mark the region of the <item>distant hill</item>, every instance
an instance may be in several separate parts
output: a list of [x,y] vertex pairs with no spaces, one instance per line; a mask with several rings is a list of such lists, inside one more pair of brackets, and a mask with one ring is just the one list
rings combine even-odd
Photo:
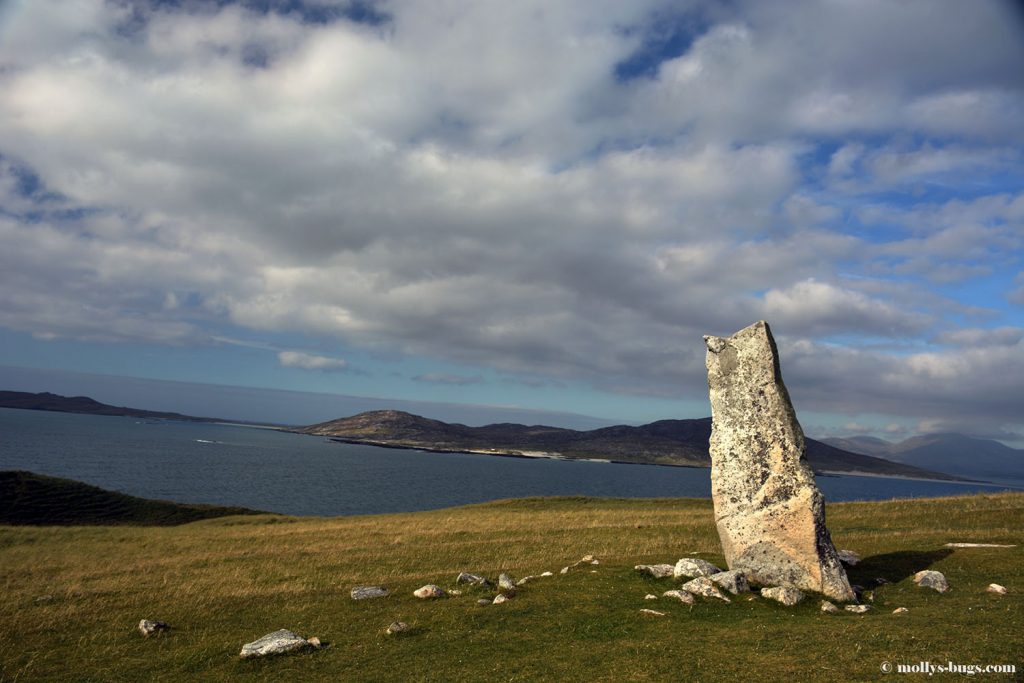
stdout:
[[47,392],[35,393],[8,391],[0,391],[0,408],[6,408],[112,416],[126,416],[153,419],[161,419],[203,422],[215,422],[222,421],[215,418],[207,418],[184,415],[172,412],[162,412],[106,405],[86,396],[67,397]]
[[118,525],[161,526],[178,525],[205,519],[234,515],[266,514],[245,508],[194,504],[182,504],[165,501],[145,499],[106,490],[73,480],[46,476],[24,471],[0,471],[0,525]]
[[826,439],[826,442],[834,446],[908,465],[941,471],[963,477],[986,479],[1003,479],[1024,480],[1024,450],[1011,448],[995,440],[978,438],[955,433],[935,433],[911,438],[895,443],[871,437],[857,437]]
[[[447,452],[473,452],[502,455],[547,455],[573,459],[602,459],[621,462],[701,467],[710,467],[709,446],[711,418],[683,420],[663,420],[636,427],[623,425],[584,431],[536,425],[532,426],[505,423],[476,427],[442,422],[400,411],[387,410],[368,412],[302,428],[295,431],[356,443]],[[947,475],[844,450],[807,438],[807,458],[814,471],[880,474],[923,478],[956,479]]]

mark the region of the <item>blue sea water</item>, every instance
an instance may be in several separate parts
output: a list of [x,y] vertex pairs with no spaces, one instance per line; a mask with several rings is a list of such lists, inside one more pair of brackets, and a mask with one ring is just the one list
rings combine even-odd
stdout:
[[[710,481],[708,469],[497,457],[469,454],[441,454],[330,442],[322,438],[242,426],[0,409],[0,470],[22,470],[68,478],[146,498],[240,506],[288,514],[326,516],[415,511],[517,497],[567,495],[622,497],[710,497]],[[1001,490],[1007,487],[852,476],[818,476],[818,482],[828,501],[867,500],[948,495]]]

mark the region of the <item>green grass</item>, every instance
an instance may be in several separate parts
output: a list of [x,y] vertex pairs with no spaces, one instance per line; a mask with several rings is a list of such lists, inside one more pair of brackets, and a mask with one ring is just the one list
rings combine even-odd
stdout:
[[145,499],[103,489],[72,480],[47,476],[24,471],[0,471],[0,524],[17,525],[133,525],[153,526],[176,525],[229,515],[262,514],[245,508],[195,504],[187,504]]
[[[691,608],[664,598],[645,602],[642,596],[676,587],[676,582],[643,578],[631,569],[637,563],[671,562],[692,554],[722,564],[710,500],[526,499],[420,513],[341,518],[228,517],[173,527],[0,527],[0,680],[546,681],[878,680],[882,661],[1016,665],[1021,672],[1024,635],[1024,493],[953,498],[829,505],[827,519],[837,546],[858,551],[865,561],[850,572],[852,582],[867,584],[880,577],[892,582],[876,589],[875,610],[865,615],[821,615],[815,599],[790,609],[759,599],[738,598],[731,604],[700,602]],[[476,606],[483,589],[427,604],[410,593],[428,581],[450,588],[461,569],[495,577],[502,570],[519,577],[551,570],[557,576],[533,581],[504,606]],[[326,649],[259,661],[242,661],[236,656],[242,644],[281,627],[330,643]],[[909,576],[927,567],[944,571],[953,589],[944,595],[914,587]],[[389,598],[354,603],[347,593],[355,585],[380,583],[394,590]],[[167,636],[144,639],[134,629],[140,618],[162,619],[174,627]],[[946,550],[950,541],[1017,543],[1017,548]],[[560,577],[558,570],[591,552],[602,562]],[[387,637],[382,631],[395,619],[415,627],[409,635]],[[990,581],[1008,586],[1010,594],[1000,597],[984,592]],[[644,607],[666,612],[665,618],[640,614]],[[905,616],[890,614],[899,605],[911,609]]]

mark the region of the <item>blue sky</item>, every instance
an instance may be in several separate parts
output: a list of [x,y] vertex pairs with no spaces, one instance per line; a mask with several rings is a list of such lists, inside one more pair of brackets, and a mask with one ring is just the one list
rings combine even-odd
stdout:
[[37,0],[0,5],[0,345],[3,366],[409,401],[576,413],[630,422],[708,414],[701,335],[727,335],[761,318],[769,321],[779,342],[783,372],[809,434],[865,434],[899,438],[926,431],[955,430],[1020,442],[1024,397],[1024,19],[1015,2],[741,2],[162,2]]

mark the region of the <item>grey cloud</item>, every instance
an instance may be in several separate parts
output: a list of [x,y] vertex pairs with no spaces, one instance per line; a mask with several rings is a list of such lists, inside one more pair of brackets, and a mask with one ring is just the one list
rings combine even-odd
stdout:
[[443,373],[436,372],[432,373],[427,373],[415,376],[412,380],[420,382],[460,386],[483,383],[484,379],[481,375],[463,375],[452,373]]

